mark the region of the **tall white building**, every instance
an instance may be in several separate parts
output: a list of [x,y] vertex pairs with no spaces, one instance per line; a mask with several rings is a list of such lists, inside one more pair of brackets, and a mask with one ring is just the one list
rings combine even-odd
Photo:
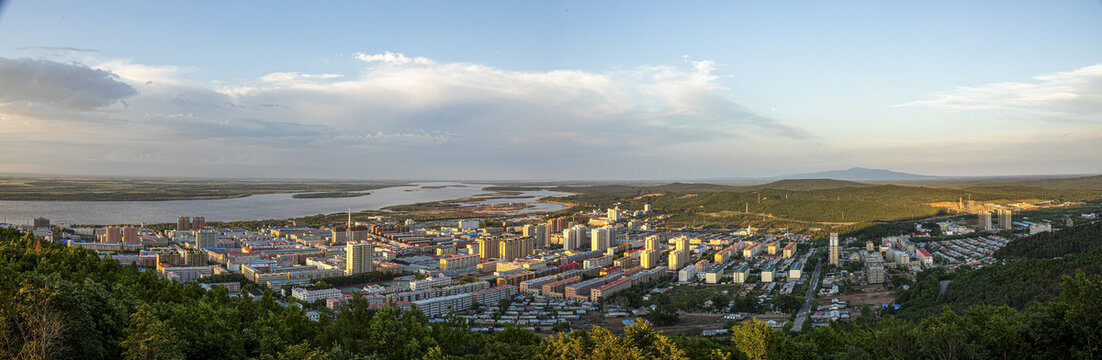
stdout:
[[837,233],[830,233],[829,246],[829,263],[833,265],[839,265],[839,241]]
[[534,247],[540,249],[547,247],[547,226],[540,224],[528,224],[523,227],[522,231],[523,235],[527,237],[531,237],[534,241]]
[[615,230],[609,226],[603,226],[605,227],[596,228],[591,231],[591,251],[603,251],[611,246],[611,240],[615,235]]
[[674,250],[669,253],[668,258],[669,262],[668,266],[670,270],[676,271],[687,265],[690,259],[689,252],[688,250]]
[[218,232],[211,230],[200,230],[196,232],[196,248],[200,249],[207,248],[213,248],[218,246]]
[[563,250],[575,250],[581,248],[586,244],[587,236],[587,227],[583,225],[575,225],[574,227],[564,230],[563,237]]
[[688,237],[680,236],[674,240],[675,242],[675,250],[680,250],[685,251],[688,255],[690,245],[690,241]]
[[998,209],[997,213],[998,217],[999,230],[1010,230],[1013,228],[1012,219],[1012,211],[1008,209]]
[[986,231],[990,231],[994,230],[991,213],[987,211],[981,211],[978,215],[978,226],[981,230]]
[[478,229],[480,226],[480,221],[476,219],[472,220],[458,220],[458,229],[469,230]]
[[610,208],[612,209],[607,209],[608,219],[612,221],[619,221],[620,217],[620,213],[618,208]]
[[373,243],[367,242],[362,242],[356,243],[350,242],[346,244],[346,265],[345,274],[350,275],[369,272],[373,271],[373,266],[372,259],[374,251]]
[[652,212],[652,206],[650,203],[646,203],[645,205],[644,203],[644,213],[649,214]]

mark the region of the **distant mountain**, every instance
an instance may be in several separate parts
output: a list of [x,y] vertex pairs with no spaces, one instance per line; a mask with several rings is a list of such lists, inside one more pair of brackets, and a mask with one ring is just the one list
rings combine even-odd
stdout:
[[799,190],[808,190],[827,189],[847,187],[853,187],[874,186],[869,184],[844,180],[826,179],[786,179],[763,184],[736,187],[740,191],[756,191],[766,189]]
[[795,174],[775,177],[775,179],[824,179],[847,180],[857,181],[878,180],[906,180],[933,179],[938,177],[923,175],[913,174],[881,169],[871,169],[858,167],[854,167],[846,170],[836,170],[811,173]]

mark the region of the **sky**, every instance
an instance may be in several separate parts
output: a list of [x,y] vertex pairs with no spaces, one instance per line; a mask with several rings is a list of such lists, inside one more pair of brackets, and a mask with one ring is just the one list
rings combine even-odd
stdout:
[[766,2],[532,1],[366,2],[91,1],[12,0],[0,7],[0,173],[157,177],[498,180],[681,180],[756,177],[862,167],[944,176],[1102,174],[1102,1],[770,1]]

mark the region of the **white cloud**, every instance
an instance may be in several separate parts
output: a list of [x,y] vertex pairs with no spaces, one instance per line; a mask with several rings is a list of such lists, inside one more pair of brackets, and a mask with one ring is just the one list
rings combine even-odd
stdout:
[[113,59],[106,61],[100,62],[93,65],[94,68],[106,70],[118,75],[121,78],[131,83],[147,83],[152,82],[178,85],[187,82],[183,76],[186,70],[184,67],[172,65],[158,65],[136,64],[126,59]]
[[[90,128],[112,129],[109,144],[82,144],[90,150],[76,153],[70,160],[90,164],[140,163],[144,166],[181,163],[211,171],[203,166],[221,169],[237,159],[249,159],[240,167],[273,169],[295,166],[323,169],[344,169],[340,176],[368,176],[363,169],[384,169],[390,177],[460,177],[517,167],[517,176],[551,174],[563,177],[592,177],[596,174],[563,175],[563,169],[608,173],[601,177],[617,177],[609,164],[595,163],[578,166],[576,159],[597,155],[618,159],[612,167],[639,172],[641,164],[676,163],[682,159],[664,158],[661,149],[674,144],[723,141],[747,134],[795,139],[808,136],[805,131],[752,111],[731,97],[729,89],[719,83],[714,61],[694,61],[684,66],[648,66],[597,73],[577,70],[513,71],[479,64],[455,62],[441,63],[426,58],[388,52],[380,54],[355,53],[355,58],[366,63],[358,74],[309,73],[293,71],[276,72],[248,81],[210,83],[191,80],[187,67],[137,64],[124,60],[99,61],[94,67],[118,75],[118,80],[137,90],[139,94],[90,114],[39,112],[30,116],[64,122],[57,136],[75,136]],[[0,127],[26,118],[5,118],[0,108]],[[171,171],[196,171],[170,167]]]
[[261,81],[269,83],[298,83],[313,82],[319,80],[328,80],[342,77],[343,75],[326,73],[327,74],[307,74],[296,72],[279,72],[266,75],[260,78]]
[[355,53],[354,57],[362,61],[370,63],[375,62],[381,62],[389,64],[396,64],[407,65],[411,64],[424,65],[432,65],[436,63],[424,57],[415,57],[411,58],[407,57],[404,54],[387,51],[382,54],[367,54],[360,52]]
[[647,126],[695,132],[701,135],[738,130],[794,137],[806,136],[805,132],[751,111],[731,98],[728,89],[718,84],[712,61],[692,61],[692,71],[663,66],[602,73],[593,73],[574,70],[555,70],[543,72],[519,72],[466,63],[438,63],[428,59],[389,52],[381,54],[356,53],[355,57],[366,62],[381,62],[388,66],[365,68],[359,78],[320,83],[298,73],[275,73],[262,77],[261,81],[220,88],[219,92],[233,98],[236,104],[267,103],[283,104],[298,119],[325,118],[330,122],[348,126],[366,121],[385,128],[399,126],[404,123],[416,128],[458,130],[450,127],[460,124],[494,127],[499,133],[514,130],[542,131],[554,128],[615,124],[627,127]]
[[1003,82],[971,87],[967,86],[958,87],[949,92],[934,94],[931,99],[908,102],[896,106],[925,106],[955,110],[1010,109],[1060,114],[1097,116],[1102,113],[1102,64],[1096,64],[1071,71],[1035,76],[1035,82],[1028,83],[1018,82]]

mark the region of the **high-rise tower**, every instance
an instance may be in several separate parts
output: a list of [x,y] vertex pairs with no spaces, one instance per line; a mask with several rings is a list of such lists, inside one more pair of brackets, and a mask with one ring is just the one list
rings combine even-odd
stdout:
[[978,226],[981,230],[985,231],[989,231],[994,230],[991,213],[987,211],[982,211],[978,213]]
[[999,209],[997,215],[998,213],[998,224],[1000,230],[1011,230],[1013,225],[1012,224],[1012,214],[1011,210],[1007,209]]
[[839,265],[839,241],[837,233],[830,233],[829,246],[829,263],[833,265]]

